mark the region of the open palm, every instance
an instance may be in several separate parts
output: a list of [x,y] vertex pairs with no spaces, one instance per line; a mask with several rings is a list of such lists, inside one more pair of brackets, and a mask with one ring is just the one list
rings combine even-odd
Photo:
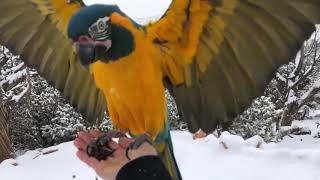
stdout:
[[119,171],[125,164],[129,162],[125,154],[125,152],[129,145],[134,140],[124,137],[119,139],[119,142],[117,143],[113,141],[108,142],[108,144],[114,151],[114,153],[109,157],[105,160],[99,161],[95,158],[93,157],[89,157],[86,151],[87,148],[90,142],[103,134],[99,131],[92,131],[88,133],[86,132],[81,132],[77,138],[75,139],[74,144],[78,149],[77,154],[78,158],[96,171],[97,174],[104,179],[106,179],[110,180],[115,179],[116,176]]

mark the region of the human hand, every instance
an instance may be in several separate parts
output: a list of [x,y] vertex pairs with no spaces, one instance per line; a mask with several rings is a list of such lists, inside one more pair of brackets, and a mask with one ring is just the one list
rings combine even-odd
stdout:
[[136,149],[129,149],[128,154],[129,160],[126,155],[126,150],[135,140],[125,137],[120,138],[118,143],[111,141],[108,142],[109,147],[114,150],[113,154],[105,160],[99,161],[93,157],[89,157],[86,150],[91,141],[97,138],[103,134],[99,131],[91,131],[90,133],[82,132],[79,134],[78,138],[74,141],[74,145],[79,149],[77,153],[78,158],[96,171],[97,174],[104,179],[115,180],[116,176],[122,167],[130,161],[143,156],[150,155],[157,155],[157,153],[153,146],[148,143],[143,143]]
[[104,179],[106,179],[113,180],[123,165],[125,165],[129,160],[126,158],[125,153],[126,150],[129,145],[133,140],[132,140],[128,138],[123,138],[119,139],[119,144],[113,141],[109,141],[108,143],[109,147],[113,149],[114,151],[112,155],[105,160],[101,161],[99,161],[95,158],[93,157],[89,157],[87,153],[87,148],[91,141],[95,140],[103,134],[102,132],[96,130],[88,133],[86,132],[80,132],[77,138],[75,139],[74,144],[78,149],[77,155],[79,159],[95,170],[98,175]]

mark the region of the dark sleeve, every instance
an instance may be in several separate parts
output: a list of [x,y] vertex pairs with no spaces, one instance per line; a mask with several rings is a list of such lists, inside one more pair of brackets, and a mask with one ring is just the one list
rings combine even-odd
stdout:
[[132,161],[125,165],[125,166],[121,168],[117,176],[116,180],[172,180],[172,179],[165,167],[160,158],[156,156],[145,156],[140,158],[139,158]]

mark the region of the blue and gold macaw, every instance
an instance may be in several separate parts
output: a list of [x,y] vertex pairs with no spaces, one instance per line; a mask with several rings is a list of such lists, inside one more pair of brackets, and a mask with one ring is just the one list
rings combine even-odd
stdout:
[[[228,123],[245,109],[255,97],[261,94],[278,67],[294,57],[305,39],[307,39],[315,29],[314,24],[320,23],[320,0],[173,0],[170,7],[160,20],[146,26],[139,25],[122,12],[116,5],[94,5],[85,7],[81,0],[0,0],[0,42],[17,54],[21,54],[23,60],[30,66],[35,68],[50,82],[55,85],[86,118],[93,121],[102,117],[106,103],[115,128],[136,135],[148,132],[158,144],[158,149],[163,157],[172,176],[176,179],[181,179],[174,159],[168,125],[164,91],[167,87],[175,99],[182,119],[187,123],[190,131],[195,132],[200,129],[207,133],[211,132],[220,124]],[[92,75],[86,69],[81,67],[80,63],[89,67]]]

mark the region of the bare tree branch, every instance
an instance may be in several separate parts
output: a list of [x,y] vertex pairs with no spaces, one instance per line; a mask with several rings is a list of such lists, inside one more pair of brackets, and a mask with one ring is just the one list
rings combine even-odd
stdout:
[[290,88],[291,89],[293,89],[298,85],[304,80],[312,73],[314,68],[317,61],[317,52],[318,46],[316,42],[316,44],[314,54],[314,56],[312,64],[310,68],[295,82]]
[[294,74],[296,78],[296,75],[297,77],[302,68],[306,58],[305,49],[305,44],[307,43],[303,43],[302,48],[300,51],[300,56],[298,64],[294,64],[296,65],[296,67],[293,72],[292,74]]

